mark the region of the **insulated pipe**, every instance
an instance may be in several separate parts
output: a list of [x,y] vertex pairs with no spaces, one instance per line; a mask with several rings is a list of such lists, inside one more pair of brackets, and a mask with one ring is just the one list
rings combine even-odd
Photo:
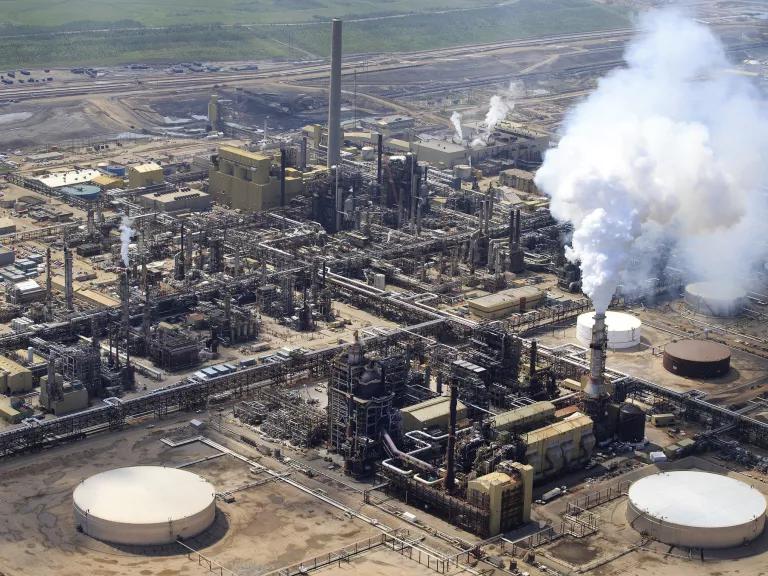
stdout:
[[340,123],[341,119],[342,53],[342,20],[333,18],[331,34],[332,39],[331,52],[331,65],[328,122],[327,165],[329,169],[340,162],[341,132]]

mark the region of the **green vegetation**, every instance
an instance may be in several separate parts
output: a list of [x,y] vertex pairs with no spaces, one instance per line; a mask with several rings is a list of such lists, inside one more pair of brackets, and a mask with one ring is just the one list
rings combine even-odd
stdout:
[[297,59],[310,54],[327,55],[329,27],[324,22],[331,16],[345,16],[345,52],[409,51],[548,35],[627,27],[629,21],[623,12],[588,0],[522,0],[492,5],[474,0],[419,0],[417,13],[413,13],[413,3],[407,0],[372,1],[332,0],[158,0],[69,0],[63,3],[44,0],[0,0],[3,11],[3,40],[0,44],[0,68],[83,65],[110,65],[133,62],[226,61],[283,57]]

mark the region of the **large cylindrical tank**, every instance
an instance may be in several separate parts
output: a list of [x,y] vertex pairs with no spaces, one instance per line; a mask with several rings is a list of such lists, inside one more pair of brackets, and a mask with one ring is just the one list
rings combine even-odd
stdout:
[[702,340],[686,339],[668,344],[665,348],[663,358],[663,365],[666,370],[680,376],[691,378],[717,378],[726,375],[730,369],[731,352],[729,347],[723,344],[709,340]]
[[[607,337],[607,347],[614,350],[634,348],[641,343],[641,334],[642,324],[639,318],[627,313],[608,311],[605,318]],[[576,333],[577,338],[585,347],[590,345],[592,338],[592,331],[594,324],[594,317],[595,313],[591,311],[578,315]]]
[[743,308],[746,300],[746,294],[738,287],[727,284],[721,284],[713,282],[698,282],[689,284],[685,288],[685,294],[684,299],[687,305],[698,313],[709,316],[722,317],[731,317],[739,315]]
[[364,146],[361,151],[361,155],[363,160],[369,161],[375,159],[375,149],[370,146]]
[[645,414],[640,408],[633,404],[625,403],[620,407],[617,432],[620,440],[624,442],[638,443],[643,441],[645,428]]

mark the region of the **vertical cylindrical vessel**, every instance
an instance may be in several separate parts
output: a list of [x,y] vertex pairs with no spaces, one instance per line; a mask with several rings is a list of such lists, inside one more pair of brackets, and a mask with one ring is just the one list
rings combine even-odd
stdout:
[[340,154],[341,136],[340,132],[341,100],[341,75],[342,53],[342,21],[335,18],[332,22],[331,70],[330,83],[327,150],[327,165],[329,169],[340,162]]

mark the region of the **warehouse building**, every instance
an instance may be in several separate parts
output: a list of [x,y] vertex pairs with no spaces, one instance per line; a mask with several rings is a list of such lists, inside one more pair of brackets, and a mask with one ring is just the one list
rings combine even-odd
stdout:
[[512,314],[532,310],[543,303],[545,294],[542,290],[533,286],[525,286],[517,288],[512,288],[471,300],[468,303],[470,313],[474,318],[493,320],[504,318]]

